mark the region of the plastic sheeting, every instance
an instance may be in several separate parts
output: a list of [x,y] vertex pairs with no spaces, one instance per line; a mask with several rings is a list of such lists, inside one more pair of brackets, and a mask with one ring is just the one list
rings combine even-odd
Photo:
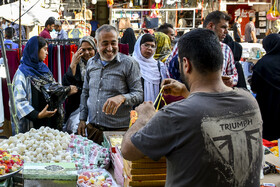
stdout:
[[[41,7],[41,2],[38,2],[32,9],[31,7],[35,4],[22,1],[21,5],[22,5],[21,12],[22,16],[21,19],[21,24],[27,26],[32,26],[38,24],[36,25],[44,26],[46,21],[49,17],[55,17],[56,19],[59,17],[58,13],[52,11]],[[19,17],[19,1],[16,2],[0,6],[0,17],[4,18],[12,22],[17,19],[16,23],[19,24],[19,20],[17,20]],[[29,10],[25,15],[24,13],[28,10]]]

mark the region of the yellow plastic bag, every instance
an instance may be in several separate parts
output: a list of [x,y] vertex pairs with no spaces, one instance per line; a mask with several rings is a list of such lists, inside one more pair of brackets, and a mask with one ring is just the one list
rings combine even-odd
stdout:
[[280,14],[277,9],[276,5],[276,1],[275,0],[274,4],[267,13],[267,16],[266,16],[268,20],[273,20],[274,21],[279,18]]
[[[155,111],[158,111],[161,101],[161,99],[164,103],[164,105],[168,105],[167,104],[164,99],[162,92],[163,92],[163,87],[162,87],[158,95],[153,104],[154,106],[156,105],[155,109],[157,110]],[[138,115],[136,111],[135,110],[131,110],[130,113],[130,122],[129,127],[130,127],[135,123],[138,118]]]

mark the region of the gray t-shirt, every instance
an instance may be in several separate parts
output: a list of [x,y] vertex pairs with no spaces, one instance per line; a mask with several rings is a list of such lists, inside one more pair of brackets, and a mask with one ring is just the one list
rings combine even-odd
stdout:
[[247,23],[245,27],[245,42],[252,42],[253,40],[253,36],[252,38],[251,32],[254,31],[255,33],[255,26],[253,22],[251,21]]
[[238,187],[242,186],[251,187],[259,186],[260,182],[260,173],[262,158],[262,123],[260,111],[257,102],[250,93],[242,89],[235,88],[233,91],[222,93],[193,93],[186,99],[171,104],[161,109],[146,125],[146,126],[132,136],[131,141],[138,149],[153,160],[157,160],[163,156],[167,157],[167,173],[166,186],[171,187],[184,186],[234,186]]

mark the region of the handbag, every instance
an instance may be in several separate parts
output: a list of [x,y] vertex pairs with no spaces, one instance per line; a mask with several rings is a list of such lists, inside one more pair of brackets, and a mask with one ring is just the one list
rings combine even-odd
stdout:
[[120,18],[119,21],[118,26],[119,30],[124,29],[130,28],[131,27],[131,23],[129,18],[127,17],[123,17],[125,18]]
[[157,28],[159,23],[159,19],[156,17],[157,18],[153,18],[145,17],[145,20],[144,21],[147,29],[152,29]]

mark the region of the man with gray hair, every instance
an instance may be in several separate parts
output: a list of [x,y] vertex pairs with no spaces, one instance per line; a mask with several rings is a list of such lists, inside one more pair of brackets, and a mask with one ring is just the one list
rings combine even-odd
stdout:
[[[98,53],[92,58],[88,60],[81,97],[80,110],[80,123],[78,129],[78,134],[85,136],[86,135],[85,130],[87,130],[87,137],[99,144],[103,141],[103,131],[112,131],[127,130],[129,125],[130,117],[130,111],[132,107],[140,104],[143,100],[143,91],[141,83],[141,78],[139,64],[131,57],[118,52],[118,32],[116,28],[110,25],[103,25],[97,29],[95,41],[97,45],[97,49]],[[88,119],[89,124],[85,124]]]
[[60,21],[59,20],[55,20],[55,29],[57,33],[58,31],[57,38],[58,39],[68,39],[68,35],[66,31],[62,29],[62,25]]

